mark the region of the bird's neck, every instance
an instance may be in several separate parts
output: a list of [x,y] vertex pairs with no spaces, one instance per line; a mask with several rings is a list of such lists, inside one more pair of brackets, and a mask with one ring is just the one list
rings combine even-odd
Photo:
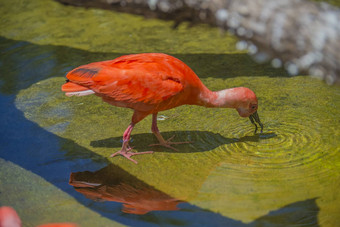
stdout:
[[207,88],[205,88],[200,92],[197,104],[203,106],[207,107],[226,108],[237,108],[237,104],[239,97],[237,96],[237,92],[234,91],[238,88],[223,89],[225,90],[216,91],[212,91]]

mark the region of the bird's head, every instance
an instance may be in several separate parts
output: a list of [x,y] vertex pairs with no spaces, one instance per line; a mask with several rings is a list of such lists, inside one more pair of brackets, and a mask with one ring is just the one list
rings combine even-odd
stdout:
[[243,87],[235,88],[235,92],[237,93],[238,100],[237,100],[235,108],[238,112],[241,117],[249,117],[251,123],[255,125],[255,134],[257,130],[257,126],[257,122],[261,128],[261,134],[263,130],[263,125],[261,122],[257,112],[258,106],[258,101],[256,96],[254,92],[248,88]]

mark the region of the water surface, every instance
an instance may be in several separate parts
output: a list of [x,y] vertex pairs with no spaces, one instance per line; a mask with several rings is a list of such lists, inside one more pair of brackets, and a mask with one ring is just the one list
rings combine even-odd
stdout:
[[[290,77],[283,70],[271,68],[269,64],[256,64],[246,53],[237,51],[235,47],[236,39],[204,25],[188,28],[186,24],[181,25],[178,30],[171,29],[171,23],[157,20],[146,20],[140,17],[95,9],[86,9],[64,6],[52,1],[18,1],[14,4],[1,2],[0,77],[1,128],[0,147],[0,205],[12,205],[18,212],[26,227],[49,222],[74,221],[82,226],[150,226],[154,225],[215,226],[284,226],[292,225],[317,226],[335,226],[339,223],[340,201],[338,190],[340,182],[340,118],[340,89],[307,76]],[[265,126],[264,134],[253,134],[253,128],[248,119],[240,118],[234,109],[209,109],[193,106],[184,106],[161,113],[165,119],[159,121],[159,127],[165,139],[174,135],[177,141],[194,141],[190,144],[177,145],[178,152],[164,148],[154,148],[155,154],[135,157],[140,164],[136,165],[121,157],[107,158],[120,148],[122,135],[130,120],[133,111],[108,105],[95,96],[77,97],[67,97],[59,90],[67,72],[78,65],[114,58],[124,54],[141,52],[163,52],[171,54],[187,63],[210,89],[216,90],[243,85],[254,90],[259,98],[259,114]],[[157,142],[150,130],[152,118],[148,117],[136,126],[132,135],[132,144],[136,151],[150,150],[149,144]]]

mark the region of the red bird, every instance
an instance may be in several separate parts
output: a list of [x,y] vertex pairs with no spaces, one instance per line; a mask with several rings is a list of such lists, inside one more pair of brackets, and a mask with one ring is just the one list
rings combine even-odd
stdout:
[[246,87],[240,87],[227,89],[215,92],[211,91],[203,84],[195,73],[184,63],[178,59],[168,55],[160,53],[146,53],[142,54],[126,55],[112,60],[92,63],[75,68],[66,75],[67,79],[66,83],[62,87],[62,91],[66,92],[66,96],[81,96],[94,94],[100,97],[106,102],[112,105],[134,109],[131,123],[125,131],[123,135],[123,144],[121,150],[111,155],[111,157],[115,156],[119,154],[127,158],[137,164],[137,162],[130,157],[134,155],[152,153],[152,151],[134,153],[129,145],[130,135],[135,125],[147,116],[153,114],[151,130],[159,141],[159,145],[174,149],[171,145],[176,144],[185,143],[187,142],[172,142],[171,139],[165,140],[160,133],[157,124],[157,116],[158,112],[170,109],[182,105],[197,105],[208,107],[233,108],[237,110],[240,116],[245,117],[249,117],[251,121],[255,126],[255,134],[257,130],[256,121],[261,127],[261,133],[263,126],[257,114],[258,102],[255,93]]

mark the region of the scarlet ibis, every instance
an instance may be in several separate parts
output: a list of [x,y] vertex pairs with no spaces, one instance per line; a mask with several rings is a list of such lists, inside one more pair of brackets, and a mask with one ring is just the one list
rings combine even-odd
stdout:
[[241,117],[249,117],[251,121],[255,126],[255,134],[257,130],[257,122],[263,131],[263,126],[257,113],[258,105],[257,97],[253,91],[248,88],[242,87],[231,88],[215,92],[208,89],[188,66],[177,58],[161,53],[142,53],[122,56],[112,60],[97,62],[77,67],[68,73],[66,83],[62,85],[62,91],[66,92],[66,96],[81,96],[94,94],[102,98],[102,100],[112,105],[120,107],[130,108],[134,110],[131,122],[123,134],[123,142],[121,150],[111,155],[113,157],[119,154],[138,164],[131,156],[135,155],[153,153],[153,151],[139,152],[131,152],[132,148],[129,146],[130,136],[133,129],[136,124],[147,116],[152,114],[152,123],[151,130],[160,143],[155,145],[159,145],[177,150],[170,145],[178,144],[187,142],[171,142],[172,138],[165,140],[160,133],[157,124],[157,116],[158,112],[184,105],[196,105],[208,107],[232,108],[236,109]]

